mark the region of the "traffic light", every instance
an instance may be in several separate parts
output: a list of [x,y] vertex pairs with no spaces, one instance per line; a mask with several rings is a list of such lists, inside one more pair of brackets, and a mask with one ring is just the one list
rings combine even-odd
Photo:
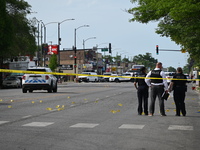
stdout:
[[109,45],[109,53],[112,53],[111,48],[112,50],[111,44],[110,42]]
[[45,54],[46,55],[48,51],[48,44],[44,43],[43,45],[42,43],[42,54]]
[[186,49],[183,49],[182,47],[181,51],[182,53],[186,53]]
[[160,46],[156,45],[156,53],[158,56],[159,52],[159,47]]

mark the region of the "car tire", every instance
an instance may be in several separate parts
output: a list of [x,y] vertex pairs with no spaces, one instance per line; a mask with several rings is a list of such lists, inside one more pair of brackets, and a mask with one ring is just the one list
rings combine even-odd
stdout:
[[29,90],[29,93],[32,93],[33,91],[34,90]]
[[119,79],[115,79],[115,82],[118,83],[120,82]]
[[54,89],[53,87],[53,92],[56,93],[57,91],[57,82]]
[[27,89],[22,88],[22,92],[25,93],[27,93]]
[[47,93],[52,93],[53,86],[51,81],[51,85],[50,87],[47,91],[49,92]]

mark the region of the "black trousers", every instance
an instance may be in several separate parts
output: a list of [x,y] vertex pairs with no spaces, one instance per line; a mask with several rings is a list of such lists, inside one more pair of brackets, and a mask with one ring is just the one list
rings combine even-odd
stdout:
[[137,93],[138,99],[138,114],[141,115],[143,111],[145,114],[146,115],[148,115],[148,94],[149,96],[148,91],[148,87],[146,86],[139,86],[138,89]]
[[164,91],[164,86],[160,85],[152,85],[151,88],[151,101],[149,110],[151,114],[154,114],[155,110],[155,105],[156,97],[158,97],[159,101],[160,111],[161,115],[165,115],[164,100],[162,99],[162,95]]
[[184,116],[186,115],[185,102],[184,103],[185,99],[185,87],[175,87],[174,90],[173,97],[174,95],[174,100],[176,107],[176,115],[180,116],[180,113],[181,111]]

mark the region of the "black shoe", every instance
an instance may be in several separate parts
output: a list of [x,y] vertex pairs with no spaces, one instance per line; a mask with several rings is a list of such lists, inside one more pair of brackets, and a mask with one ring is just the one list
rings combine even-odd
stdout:
[[177,114],[176,114],[175,116],[181,116]]
[[183,114],[183,116],[186,116],[186,114]]
[[165,114],[161,114],[161,116],[168,116]]

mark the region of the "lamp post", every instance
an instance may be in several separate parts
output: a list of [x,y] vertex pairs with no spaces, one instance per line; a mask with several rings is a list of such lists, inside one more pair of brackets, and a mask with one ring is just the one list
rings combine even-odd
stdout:
[[37,39],[38,51],[36,52],[36,56],[37,58],[35,63],[38,67],[39,65],[39,54],[40,48],[39,43],[40,45],[39,40],[40,42],[39,38],[40,34],[39,36],[40,32],[39,34],[40,30],[39,32],[40,25],[40,21],[38,20],[34,17],[33,20],[34,18],[35,24],[37,21],[37,32],[36,30],[37,34]]
[[76,20],[74,19],[66,19],[60,22],[58,22],[58,65],[60,68],[60,47],[61,43],[60,32],[60,26],[63,22],[71,20]]
[[[60,33],[60,26],[63,22],[72,20],[76,20],[72,18],[73,19],[66,19],[60,22],[50,22],[44,25],[52,24],[53,23],[57,23],[58,25],[58,66],[60,66],[60,47],[61,43],[59,42],[61,42]],[[45,28],[45,42],[46,40],[46,26]]]
[[73,46],[74,52],[74,72],[76,75],[76,66],[77,68],[76,63],[77,62],[76,59],[77,61],[76,54],[76,31],[80,28],[85,27],[89,27],[89,25],[83,25],[81,26],[77,27],[79,28],[75,28],[74,35],[74,48]]
[[87,38],[85,41],[83,38],[83,49],[85,49],[85,42],[88,40],[92,39],[96,39],[96,37],[89,37],[91,38]]

